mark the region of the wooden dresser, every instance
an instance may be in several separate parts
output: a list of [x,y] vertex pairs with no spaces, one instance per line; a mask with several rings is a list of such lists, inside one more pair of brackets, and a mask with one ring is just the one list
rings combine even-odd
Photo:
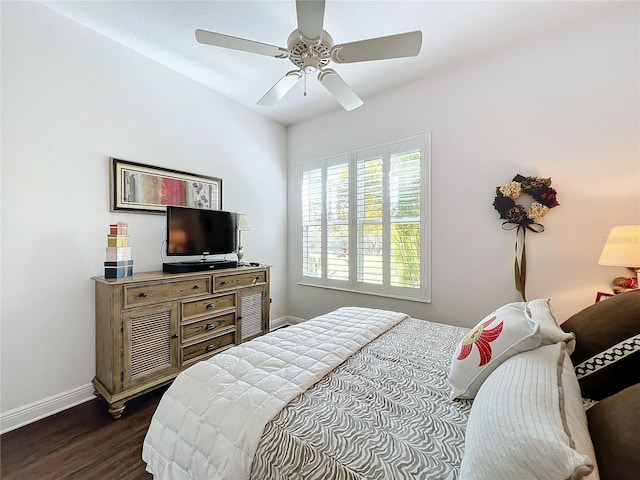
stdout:
[[93,381],[95,395],[104,397],[114,418],[120,417],[128,400],[171,382],[179,372],[197,362],[208,358],[237,344],[268,332],[270,301],[269,265],[200,272],[174,274],[159,272],[146,272],[119,279],[95,277],[96,325],[96,375]]

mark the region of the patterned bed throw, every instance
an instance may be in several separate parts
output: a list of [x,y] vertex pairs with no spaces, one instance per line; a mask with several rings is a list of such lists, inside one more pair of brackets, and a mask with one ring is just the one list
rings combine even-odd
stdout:
[[453,350],[468,329],[413,319],[407,319],[368,344],[306,392],[295,398],[267,424],[253,461],[251,476],[252,480],[322,480],[457,479],[463,452],[465,427],[471,406],[471,401],[449,399],[450,391],[447,376]]
[[327,374],[364,346],[405,319],[407,315],[402,313],[353,307],[345,307],[295,326],[280,330],[236,346],[205,361],[199,362],[181,372],[163,396],[153,417],[143,445],[142,456],[154,478],[162,480],[192,479],[203,480],[243,480],[249,478],[251,464],[265,426],[285,405],[318,382]]

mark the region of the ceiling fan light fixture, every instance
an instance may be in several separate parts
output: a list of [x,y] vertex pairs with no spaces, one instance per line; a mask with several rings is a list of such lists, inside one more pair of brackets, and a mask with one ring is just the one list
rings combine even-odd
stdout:
[[312,57],[308,57],[303,60],[303,67],[302,67],[305,74],[314,74],[319,68],[317,59]]

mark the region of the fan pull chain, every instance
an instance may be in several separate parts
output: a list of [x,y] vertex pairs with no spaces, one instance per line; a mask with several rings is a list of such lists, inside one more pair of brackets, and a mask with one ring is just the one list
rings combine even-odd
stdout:
[[304,94],[305,98],[307,95],[307,84],[306,80],[307,78],[307,74],[305,73],[303,73],[304,77]]

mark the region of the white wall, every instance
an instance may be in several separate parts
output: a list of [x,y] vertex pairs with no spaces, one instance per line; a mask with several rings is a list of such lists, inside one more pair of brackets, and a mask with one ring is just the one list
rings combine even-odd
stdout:
[[[559,322],[593,302],[598,290],[610,291],[609,282],[615,276],[629,274],[625,269],[596,265],[611,225],[640,223],[640,191],[639,4],[634,1],[606,17],[557,32],[441,72],[431,74],[423,80],[368,101],[359,110],[330,114],[291,126],[289,134],[289,252],[289,315],[307,318],[347,304],[402,310],[416,317],[470,327],[497,306],[521,299],[514,287],[513,270],[515,233],[502,231],[499,216],[492,206],[496,188],[518,174],[551,177],[561,203],[544,218],[545,233],[527,235],[528,298],[550,297]],[[297,285],[299,267],[296,224],[297,203],[296,172],[300,162],[424,131],[432,131],[432,226],[433,284],[431,304],[394,300]]]
[[2,414],[40,402],[58,405],[51,397],[62,397],[61,403],[74,400],[77,388],[87,387],[95,374],[94,317],[94,286],[89,277],[102,275],[108,225],[118,221],[128,222],[136,271],[161,270],[160,250],[164,226],[164,215],[110,213],[108,156],[223,178],[223,208],[246,213],[252,230],[242,236],[248,260],[275,265],[272,271],[272,319],[286,315],[286,279],[286,128],[253,112],[140,55],[37,4],[2,2],[2,229],[1,408]]

